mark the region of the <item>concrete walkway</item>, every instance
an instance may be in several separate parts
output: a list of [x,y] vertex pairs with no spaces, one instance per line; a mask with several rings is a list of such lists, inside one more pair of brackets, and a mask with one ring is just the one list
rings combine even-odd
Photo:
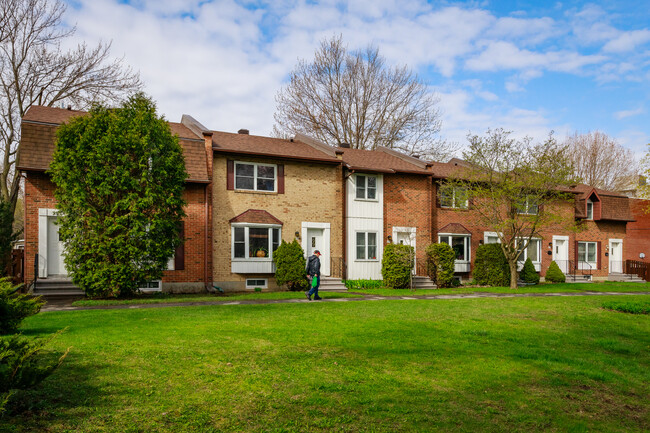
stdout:
[[398,300],[437,300],[483,298],[507,298],[530,297],[564,297],[587,296],[599,296],[650,295],[650,292],[587,292],[551,293],[477,293],[416,296],[381,296],[350,292],[345,292],[364,296],[359,298],[333,298],[310,302],[306,299],[260,300],[236,300],[230,301],[226,300],[214,301],[166,303],[95,306],[75,307],[70,304],[79,298],[50,300],[40,311],[68,311],[110,309],[135,309],[190,306],[229,305],[279,304],[304,303],[321,303],[367,301]]

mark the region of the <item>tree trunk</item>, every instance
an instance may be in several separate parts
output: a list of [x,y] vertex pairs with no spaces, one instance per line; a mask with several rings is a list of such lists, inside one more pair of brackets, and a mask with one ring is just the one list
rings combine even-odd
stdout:
[[513,290],[518,288],[517,284],[518,276],[517,266],[517,262],[516,260],[514,261],[509,261],[510,271],[511,276],[510,283],[510,289],[514,289]]

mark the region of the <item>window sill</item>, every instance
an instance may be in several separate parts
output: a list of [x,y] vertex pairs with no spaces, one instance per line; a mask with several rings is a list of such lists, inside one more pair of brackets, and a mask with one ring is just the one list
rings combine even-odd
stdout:
[[379,199],[367,199],[355,198],[355,201],[366,202],[379,202]]
[[353,261],[358,262],[379,262],[379,260],[377,259],[356,259]]
[[235,193],[254,194],[273,195],[278,195],[278,191],[265,191],[249,190],[239,189],[235,189],[234,191]]

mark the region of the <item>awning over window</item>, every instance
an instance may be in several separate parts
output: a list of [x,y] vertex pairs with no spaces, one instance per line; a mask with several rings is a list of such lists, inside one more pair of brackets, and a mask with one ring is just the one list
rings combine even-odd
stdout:
[[278,219],[265,210],[260,210],[250,209],[233,218],[228,222],[233,223],[239,223],[262,224],[283,225],[283,222]]
[[438,233],[461,234],[466,235],[471,235],[471,232],[461,224],[457,223],[451,223],[438,230]]

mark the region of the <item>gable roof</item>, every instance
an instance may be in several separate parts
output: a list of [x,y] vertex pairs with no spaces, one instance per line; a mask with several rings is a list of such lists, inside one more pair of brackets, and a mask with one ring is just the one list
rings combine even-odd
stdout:
[[466,227],[459,223],[449,223],[443,227],[438,230],[438,233],[463,234],[470,234],[471,236],[471,233]]
[[393,150],[378,146],[376,150],[366,150],[346,148],[338,148],[337,153],[342,154],[343,161],[349,170],[390,174],[399,173],[413,174],[432,175],[431,171],[427,169],[428,164],[406,155],[399,154]]
[[600,189],[584,184],[579,184],[572,188],[573,192],[577,193],[575,204],[575,214],[577,218],[586,218],[586,200],[594,194],[600,199],[600,220],[623,221],[633,221],[635,220],[630,209],[629,199],[626,195],[615,192]]
[[[48,171],[55,147],[56,131],[59,125],[76,116],[86,116],[88,112],[50,107],[38,106],[32,106],[23,117],[21,131],[20,153],[18,156],[17,169],[24,171]],[[206,156],[203,138],[198,136],[181,123],[168,122],[172,133],[179,136],[179,142],[183,150],[188,178],[185,182],[208,183],[209,179],[207,171]]]
[[264,224],[283,225],[283,222],[278,219],[268,212],[269,211],[263,210],[250,209],[236,216],[229,220],[230,223],[241,223]]
[[214,152],[231,153],[258,156],[266,156],[286,159],[305,160],[327,163],[340,164],[340,160],[334,156],[310,144],[297,139],[286,139],[218,131],[212,131],[212,147]]

